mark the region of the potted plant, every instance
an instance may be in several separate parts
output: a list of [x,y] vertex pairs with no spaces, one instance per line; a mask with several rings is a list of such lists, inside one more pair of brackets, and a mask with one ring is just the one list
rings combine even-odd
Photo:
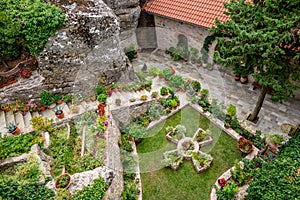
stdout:
[[66,189],[70,187],[71,183],[71,176],[69,174],[65,173],[65,174],[60,175],[55,182],[55,188],[57,189],[62,188],[66,188]]
[[146,101],[148,97],[146,96],[148,95],[141,95],[140,100],[145,101]]
[[55,113],[56,117],[60,119],[64,118],[64,113],[62,108],[58,106],[58,107],[55,108]]
[[253,150],[253,143],[249,140],[245,139],[244,137],[240,137],[238,140],[238,146],[241,152],[248,154],[249,153]]
[[241,74],[238,72],[234,72],[234,79],[235,81],[239,81],[241,77],[240,78]]
[[279,147],[283,142],[284,140],[282,136],[278,134],[271,134],[266,136],[266,141],[269,145],[271,148],[275,148],[275,149]]
[[51,94],[49,92],[45,91],[41,92],[40,96],[42,105],[47,107],[51,105],[53,102],[52,103],[53,98]]
[[20,133],[20,129],[12,122],[10,122],[8,127],[7,128],[10,134],[15,135]]
[[151,93],[151,97],[155,99],[156,98],[158,97],[158,92],[156,91]]
[[21,69],[20,72],[20,76],[23,78],[29,78],[31,76],[32,72],[32,70],[28,68],[23,68],[25,69]]
[[1,110],[6,111],[4,112],[9,112],[10,110],[10,104],[1,104],[0,108],[1,106]]
[[166,87],[162,87],[160,90],[160,94],[163,96],[169,95],[168,94],[168,89]]
[[67,103],[71,102],[72,98],[70,95],[65,95],[63,99],[64,102]]
[[62,95],[58,94],[56,95],[55,96],[54,94],[53,99],[58,105],[63,103],[63,99]]

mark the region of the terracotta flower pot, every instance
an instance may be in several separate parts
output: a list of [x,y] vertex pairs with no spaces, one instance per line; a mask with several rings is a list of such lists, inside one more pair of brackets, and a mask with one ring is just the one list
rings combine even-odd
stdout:
[[[65,174],[60,175],[55,182],[55,188],[56,190],[60,188],[63,188],[68,189],[70,187],[71,183],[71,176],[69,174],[65,173]],[[60,185],[60,180],[64,177],[68,177],[69,180],[66,186],[64,186],[64,187]]]
[[59,105],[63,103],[63,102],[62,98],[61,100],[58,100],[57,103]]
[[64,118],[64,112],[62,111],[61,113],[55,112],[56,117],[60,119]]
[[14,131],[8,132],[11,133],[12,135],[16,135],[20,133],[20,129],[17,127]]
[[6,108],[2,108],[3,111],[8,112],[10,111],[10,108],[8,107]]
[[43,107],[39,108],[40,111],[44,111],[48,108],[45,106],[41,106]]
[[234,80],[237,81],[239,81],[241,77],[237,76],[234,76]]

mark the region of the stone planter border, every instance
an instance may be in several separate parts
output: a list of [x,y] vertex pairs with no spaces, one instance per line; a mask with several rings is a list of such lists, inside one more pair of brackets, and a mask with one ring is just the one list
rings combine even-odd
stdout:
[[[206,139],[200,142],[198,142],[200,148],[201,147],[206,146],[211,144],[213,143],[213,139],[211,135],[206,135]],[[193,140],[196,141],[196,136],[199,130],[205,131],[201,128],[198,128],[198,129],[195,133],[193,137]]]
[[[203,166],[205,167],[199,167],[196,163],[194,159],[192,157],[192,162],[196,171],[198,172],[196,173],[200,173],[205,171],[210,168],[211,165],[213,161],[213,159],[213,157],[211,161],[209,161],[209,166],[207,167]],[[202,154],[204,153],[200,151],[198,153]]]
[[[177,171],[179,168],[181,164],[181,161],[182,163],[184,156],[183,158],[182,154],[180,159],[174,167],[174,165],[170,165],[170,168],[175,171]],[[172,151],[168,151],[163,154],[164,159],[167,160],[168,160],[167,155],[174,152],[176,152],[179,150],[170,150]]]

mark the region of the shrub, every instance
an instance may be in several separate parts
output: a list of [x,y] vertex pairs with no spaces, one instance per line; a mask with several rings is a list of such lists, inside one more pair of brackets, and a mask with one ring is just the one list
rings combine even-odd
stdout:
[[168,84],[169,87],[183,88],[184,86],[184,82],[183,78],[179,75],[174,75],[170,77]]
[[163,96],[167,95],[168,93],[168,89],[166,87],[162,87],[160,90],[160,94]]
[[31,122],[32,127],[34,130],[35,131],[39,133],[43,131],[51,132],[52,130],[53,119],[49,119],[39,115],[40,116],[35,116],[31,119],[30,124]]
[[106,103],[107,95],[105,94],[99,94],[97,97],[97,101],[99,101],[101,103],[105,104]]
[[164,68],[162,71],[162,73],[164,77],[167,81],[169,81],[172,75],[172,70],[169,68]]
[[44,91],[40,93],[41,103],[46,106],[50,106],[52,103],[53,98],[51,94],[52,93],[46,92],[48,91]]
[[76,192],[73,197],[73,200],[96,200],[101,199],[103,198],[108,187],[108,185],[103,178],[98,178],[93,180],[93,185],[86,186],[82,189],[84,190],[78,191]]
[[43,142],[43,140],[41,136],[37,136],[33,134],[23,134],[16,136],[12,137],[8,136],[4,136],[4,137],[0,139],[0,158],[1,160],[9,157],[18,156],[24,153],[25,153],[29,152],[31,147],[35,144],[42,146]]
[[191,85],[194,91],[195,90],[197,92],[201,90],[201,85],[199,81],[193,81],[192,80]]
[[238,192],[238,188],[234,182],[233,181],[229,181],[223,188],[222,190],[218,190],[217,192],[217,196],[218,200],[230,200],[234,199],[235,194]]
[[136,125],[135,123],[131,125],[129,131],[129,133],[132,137],[140,139],[144,138],[146,133],[146,128],[144,126],[137,124]]
[[161,74],[162,72],[156,67],[151,67],[148,72],[148,75],[151,76],[157,76]]
[[124,189],[122,195],[121,195],[123,200],[137,200],[140,192],[137,186],[136,174],[134,173],[125,173],[123,174],[124,184]]
[[227,114],[231,117],[233,117],[236,113],[237,111],[235,106],[231,104],[230,104],[227,109]]
[[267,162],[262,163],[261,168],[255,171],[253,180],[249,181],[249,187],[247,190],[248,194],[248,199],[252,200],[261,199],[271,200],[276,199],[300,199],[299,189],[300,175],[299,171],[300,165],[300,134],[293,137],[285,144],[281,147],[279,152],[274,160]]

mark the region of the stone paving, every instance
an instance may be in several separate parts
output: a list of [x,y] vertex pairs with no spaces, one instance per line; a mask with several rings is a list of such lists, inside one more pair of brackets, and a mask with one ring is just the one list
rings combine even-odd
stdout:
[[173,66],[178,74],[190,78],[200,80],[202,88],[209,89],[209,96],[212,98],[218,99],[218,102],[224,102],[225,105],[234,104],[237,108],[237,114],[239,119],[243,119],[246,124],[253,129],[259,129],[266,133],[282,133],[279,126],[284,122],[288,122],[296,125],[300,125],[300,99],[295,98],[283,103],[276,103],[271,101],[271,97],[268,93],[267,95],[259,115],[259,120],[256,125],[245,120],[247,116],[254,108],[260,92],[258,89],[253,90],[251,83],[246,84],[242,84],[239,82],[234,81],[229,69],[221,69],[219,65],[214,65],[213,70],[202,67],[198,67],[188,62],[180,61],[173,61],[169,55],[160,50],[156,51],[150,52],[140,52],[138,58],[134,60],[132,64],[135,71],[140,71],[145,63],[148,69],[153,66],[162,69],[168,66]]

